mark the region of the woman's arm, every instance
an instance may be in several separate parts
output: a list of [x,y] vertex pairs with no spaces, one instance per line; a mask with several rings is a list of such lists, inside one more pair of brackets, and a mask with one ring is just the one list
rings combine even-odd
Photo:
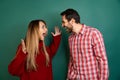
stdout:
[[19,45],[15,56],[14,58],[8,66],[8,70],[10,74],[17,76],[20,76],[25,70],[25,66],[26,54],[22,51],[22,47],[23,46]]
[[49,45],[50,53],[51,54],[49,54],[51,58],[54,56],[58,49],[60,43],[61,37],[61,33],[58,27],[55,27],[55,33],[52,32],[53,38],[53,40],[50,46]]

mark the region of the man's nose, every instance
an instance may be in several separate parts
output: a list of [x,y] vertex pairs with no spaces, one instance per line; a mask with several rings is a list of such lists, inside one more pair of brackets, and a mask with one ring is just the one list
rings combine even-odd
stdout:
[[62,24],[62,27],[64,27],[64,24]]

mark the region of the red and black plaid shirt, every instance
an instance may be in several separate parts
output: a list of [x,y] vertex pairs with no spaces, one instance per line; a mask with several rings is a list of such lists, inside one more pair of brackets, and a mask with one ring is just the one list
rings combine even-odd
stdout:
[[108,64],[105,48],[103,38],[101,34],[97,29],[84,25],[83,26],[79,34],[72,33],[69,37],[69,41],[70,55],[70,60],[68,70],[68,74],[67,79],[70,80],[108,80]]

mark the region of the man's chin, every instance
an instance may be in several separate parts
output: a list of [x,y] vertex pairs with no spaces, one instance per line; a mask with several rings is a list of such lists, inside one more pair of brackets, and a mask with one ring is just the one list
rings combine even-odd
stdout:
[[73,31],[70,29],[66,29],[66,32],[71,33]]

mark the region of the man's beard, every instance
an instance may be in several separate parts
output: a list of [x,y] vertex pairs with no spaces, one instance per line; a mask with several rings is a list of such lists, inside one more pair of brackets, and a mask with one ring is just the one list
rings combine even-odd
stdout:
[[66,32],[71,33],[73,28],[72,26],[71,28],[65,27],[66,31]]
[[72,29],[68,28],[66,28],[66,31],[69,33],[73,32],[72,31]]

